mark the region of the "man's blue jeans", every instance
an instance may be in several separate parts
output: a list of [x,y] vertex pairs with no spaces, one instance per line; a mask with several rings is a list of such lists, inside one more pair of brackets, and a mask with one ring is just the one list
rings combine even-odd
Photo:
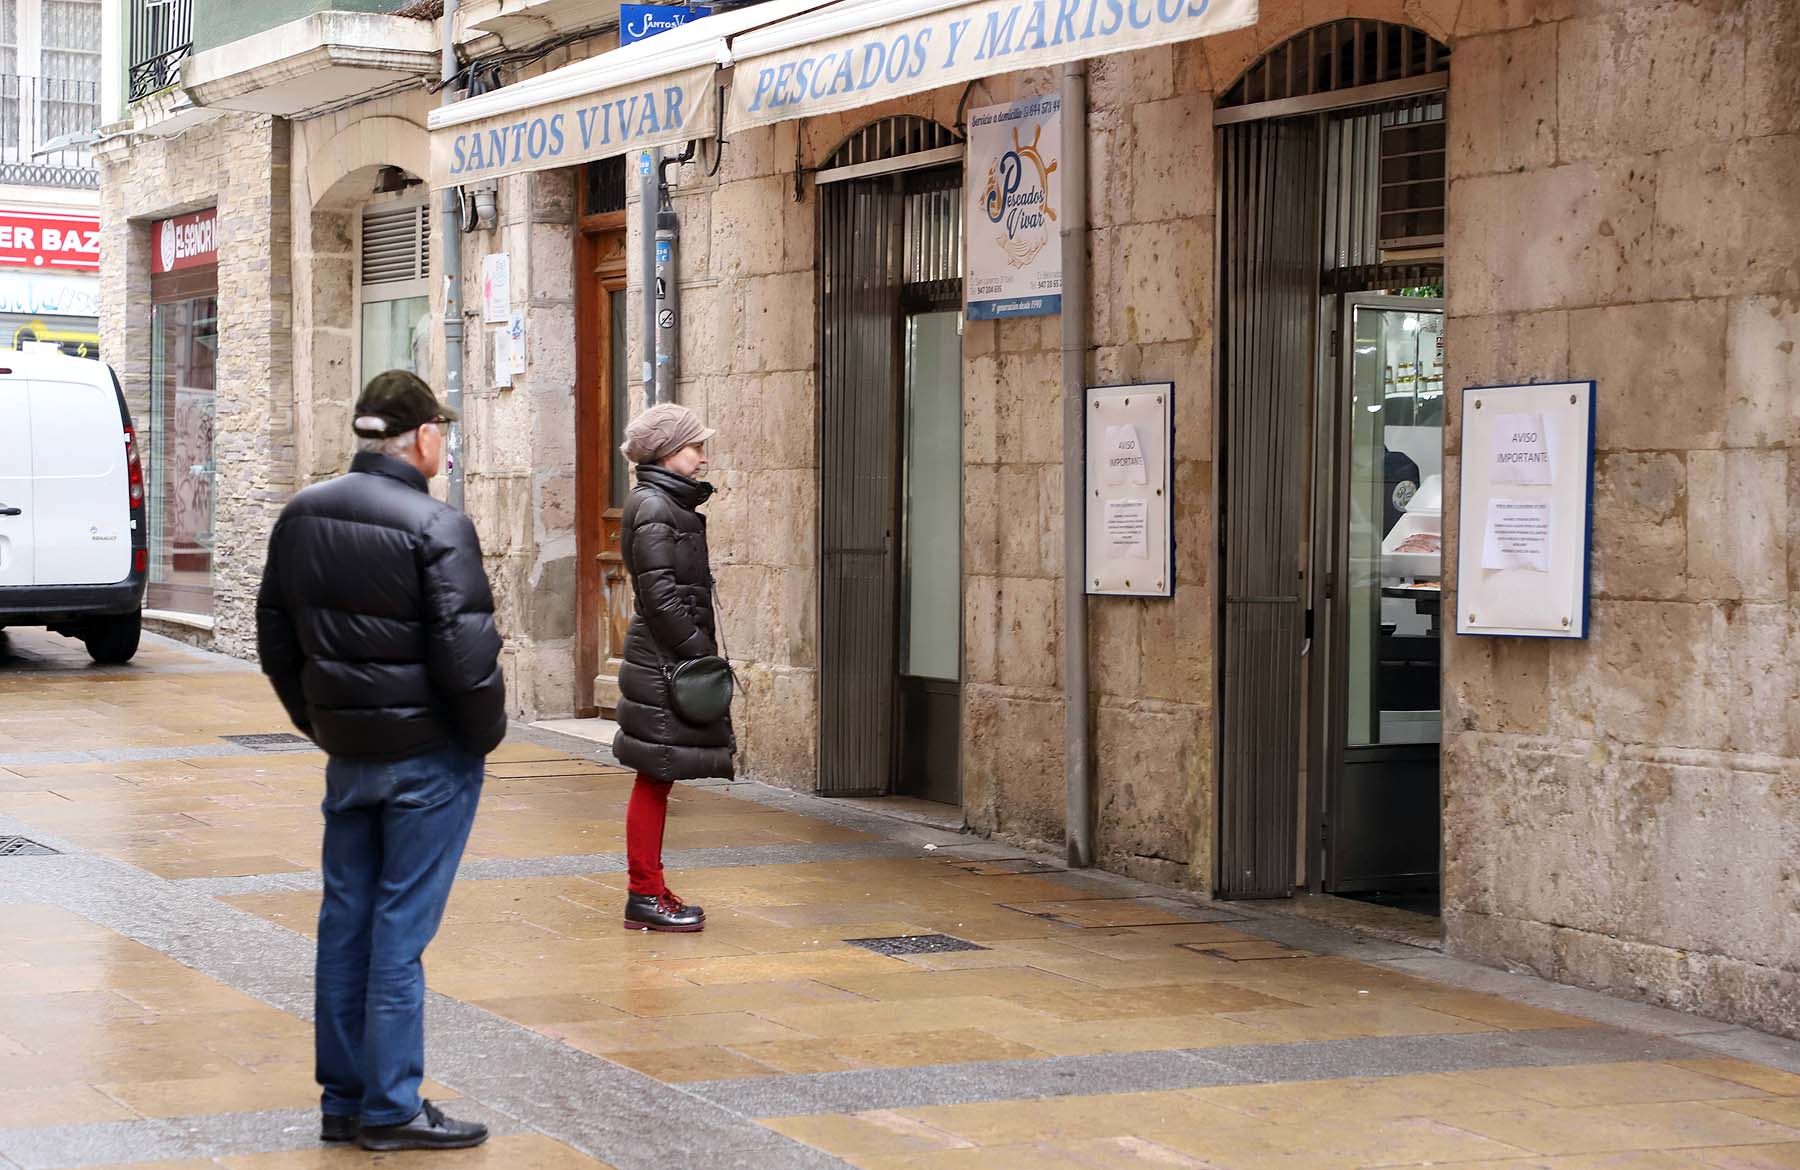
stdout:
[[323,897],[319,920],[316,972],[316,1077],[322,1088],[322,1111],[327,1114],[361,1118],[365,1126],[403,1125],[419,1113],[424,1056],[424,950],[436,933],[473,822],[483,780],[483,759],[459,748],[445,748],[397,761],[329,760],[324,804]]

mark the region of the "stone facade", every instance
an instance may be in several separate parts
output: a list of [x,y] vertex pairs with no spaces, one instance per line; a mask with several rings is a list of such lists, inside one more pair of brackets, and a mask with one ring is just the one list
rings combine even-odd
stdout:
[[[1456,952],[1780,1030],[1799,1031],[1796,691],[1785,651],[1793,632],[1799,471],[1790,471],[1800,389],[1794,300],[1800,214],[1783,197],[1797,182],[1795,14],[1780,2],[1595,4],[1269,2],[1257,29],[1092,63],[1092,378],[1176,381],[1178,585],[1173,601],[1090,601],[1101,863],[1207,890],[1214,868],[1214,544],[1212,99],[1264,51],[1315,22],[1353,15],[1409,22],[1453,44],[1451,234],[1448,251],[1450,385],[1592,376],[1601,382],[1593,637],[1578,644],[1449,639],[1445,678],[1446,922]],[[805,787],[816,733],[814,583],[794,597],[788,573],[735,535],[748,516],[773,525],[798,558],[812,556],[817,466],[797,438],[813,428],[812,213],[795,205],[790,160],[814,167],[856,126],[902,111],[953,122],[956,91],[738,136],[716,189],[683,177],[683,221],[711,220],[711,253],[686,265],[686,365],[723,381],[694,377],[683,393],[726,431],[726,492],[715,509],[738,650],[795,687],[752,686],[747,758],[754,774]],[[965,815],[974,829],[1045,842],[1062,837],[1060,415],[1055,321],[970,324],[965,335]],[[805,388],[798,419],[764,409],[770,371]],[[984,80],[982,102],[1053,88],[1048,74]],[[1447,471],[1454,484],[1458,436],[1447,433]],[[736,436],[761,434],[760,449],[743,455]]]
[[[1457,386],[1588,377],[1600,382],[1592,633],[1584,643],[1446,638],[1444,685],[1445,924],[1453,952],[1800,1035],[1800,669],[1791,662],[1800,583],[1800,294],[1800,16],[1783,0],[1263,0],[1260,25],[1234,34],[1090,63],[1091,380],[1175,382],[1177,587],[1173,599],[1089,601],[1100,864],[1142,877],[1210,891],[1216,863],[1216,536],[1214,98],[1263,53],[1308,26],[1348,16],[1407,22],[1452,45],[1445,568],[1454,577]],[[955,124],[962,88],[734,135],[718,165],[679,168],[674,199],[682,224],[680,397],[717,427],[711,533],[728,645],[747,678],[738,720],[745,773],[804,789],[817,781],[819,623],[816,191],[794,172],[819,166],[855,128],[903,112]],[[286,491],[342,467],[354,373],[350,226],[377,164],[423,168],[427,95],[415,91],[293,125],[227,117],[165,144],[140,139],[108,165],[105,343],[140,400],[144,383],[145,217],[220,202],[221,244],[222,305],[221,438],[221,647],[247,653],[244,617],[268,519]],[[1063,837],[1060,334],[1055,318],[967,325],[964,340],[964,804],[971,828],[1028,842]],[[566,714],[574,691],[574,173],[546,172],[501,181],[499,228],[466,236],[466,496],[490,559],[516,716]],[[482,255],[511,255],[514,308],[527,314],[528,372],[495,385],[474,289]],[[985,78],[966,96],[976,106],[1055,89],[1054,73]],[[633,202],[628,253],[635,315],[642,208]],[[295,293],[292,340],[280,310],[291,256]],[[254,440],[276,454],[225,469]]]
[[140,430],[148,430],[149,404],[151,225],[158,219],[210,206],[217,206],[219,309],[216,381],[213,583],[213,629],[205,634],[176,625],[164,630],[246,658],[255,654],[255,598],[269,530],[295,484],[291,326],[293,287],[290,243],[288,123],[258,115],[224,115],[173,138],[139,137],[101,152],[102,182],[101,348],[117,372]]
[[[1449,385],[1591,377],[1599,381],[1591,638],[1584,643],[1446,640],[1445,917],[1452,951],[1529,968],[1549,976],[1800,1035],[1800,677],[1792,660],[1800,576],[1800,461],[1800,202],[1800,14],[1787,2],[1480,5],[1463,4],[1452,72]],[[1460,452],[1448,435],[1447,468]]]
[[[502,624],[509,702],[516,716],[531,718],[569,714],[575,695],[576,572],[574,510],[575,458],[575,326],[573,244],[576,212],[576,183],[569,172],[546,172],[501,180],[499,227],[465,237],[465,352],[464,443],[466,508],[477,521]],[[479,292],[483,253],[503,250],[510,256],[513,308],[526,316],[527,373],[497,383],[492,376],[492,326],[483,326]]]

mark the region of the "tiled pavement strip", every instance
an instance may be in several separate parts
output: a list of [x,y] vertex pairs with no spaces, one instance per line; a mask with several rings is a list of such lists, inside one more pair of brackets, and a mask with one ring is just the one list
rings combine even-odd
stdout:
[[[18,833],[66,851],[63,856],[0,858],[0,1170],[141,1166],[292,1170],[363,1165],[648,1170],[857,1166],[869,1170],[1156,1167],[1303,1170],[1413,1165],[1560,1170],[1800,1170],[1800,1046],[1711,1021],[1584,993],[1239,905],[1216,907],[1101,874],[1066,874],[1022,851],[756,785],[683,785],[671,810],[670,843],[678,890],[710,908],[702,936],[644,936],[619,929],[625,778],[587,744],[522,729],[493,759],[480,820],[440,938],[429,953],[431,1092],[493,1122],[497,1137],[479,1152],[382,1158],[315,1145],[308,1023],[321,757],[314,752],[253,754],[217,736],[282,730],[280,711],[252,669],[157,640],[131,669],[97,670],[61,639],[14,631],[12,659],[0,655],[0,834]],[[988,949],[892,958],[845,945],[845,938],[947,932]]]

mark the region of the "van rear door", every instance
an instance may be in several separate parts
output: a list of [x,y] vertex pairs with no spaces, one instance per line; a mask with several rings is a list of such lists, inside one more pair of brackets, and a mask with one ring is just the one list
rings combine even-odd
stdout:
[[23,380],[0,374],[0,586],[31,586],[34,582],[34,503],[29,384]]
[[29,385],[35,497],[36,585],[100,584],[118,582],[130,576],[132,548],[127,455],[119,403],[105,366],[94,362],[92,381],[32,379]]

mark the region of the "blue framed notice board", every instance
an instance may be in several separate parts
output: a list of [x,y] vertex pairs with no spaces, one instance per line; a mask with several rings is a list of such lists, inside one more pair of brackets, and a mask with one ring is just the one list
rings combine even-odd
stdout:
[[1467,388],[1461,398],[1461,461],[1455,630],[1461,635],[1586,638],[1589,618],[1596,383],[1585,382]]

